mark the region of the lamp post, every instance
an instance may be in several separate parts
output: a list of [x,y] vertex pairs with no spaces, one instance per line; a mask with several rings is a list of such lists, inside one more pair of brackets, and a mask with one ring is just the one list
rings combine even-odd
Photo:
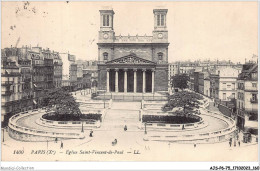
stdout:
[[2,142],[4,142],[4,135],[5,131],[4,133],[4,128],[2,128],[3,132],[3,138]]
[[83,122],[82,120],[82,128],[81,132],[84,133]]
[[145,121],[145,134],[147,134],[146,124],[147,124]]
[[105,95],[106,92],[104,92],[104,110],[106,108]]

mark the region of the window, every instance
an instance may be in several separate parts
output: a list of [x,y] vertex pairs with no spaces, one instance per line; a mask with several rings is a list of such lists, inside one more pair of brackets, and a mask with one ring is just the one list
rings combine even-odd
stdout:
[[109,26],[109,15],[107,15],[107,26]]
[[257,87],[257,83],[252,83],[252,87]]
[[252,73],[251,76],[253,78],[257,78],[257,73]]
[[103,15],[103,26],[109,26],[109,15]]
[[161,60],[163,59],[163,54],[164,53],[160,52],[158,54],[158,59]]
[[108,60],[108,53],[106,52],[104,52],[103,55],[104,60]]
[[234,91],[235,87],[235,83],[232,83],[232,88]]
[[103,26],[106,26],[106,20],[105,22],[106,18],[106,15],[103,15]]
[[160,26],[160,15],[157,15],[157,26]]
[[161,26],[164,26],[164,15],[161,15]]
[[232,93],[232,98],[235,98],[235,93]]
[[226,93],[223,93],[223,100],[226,100]]
[[257,101],[257,94],[252,94],[252,101],[255,102]]
[[163,14],[158,14],[157,17],[157,26],[164,26],[165,24],[165,15]]

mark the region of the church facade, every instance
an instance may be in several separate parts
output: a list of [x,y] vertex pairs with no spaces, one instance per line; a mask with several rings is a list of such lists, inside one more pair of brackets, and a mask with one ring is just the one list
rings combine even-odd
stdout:
[[98,58],[99,62],[98,67],[98,89],[108,92],[141,93],[152,93],[160,91],[168,91],[168,37],[167,22],[166,18],[168,9],[153,9],[154,17],[154,29],[151,36],[146,35],[142,36],[137,35],[135,36],[116,36],[113,28],[114,20],[114,10],[100,10],[100,27],[98,44]]

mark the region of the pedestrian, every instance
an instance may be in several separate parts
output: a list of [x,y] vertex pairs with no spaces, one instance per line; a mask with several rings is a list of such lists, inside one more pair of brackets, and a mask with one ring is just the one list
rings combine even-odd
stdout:
[[56,136],[55,141],[56,144],[58,140]]
[[184,125],[182,125],[182,130],[184,130]]
[[112,142],[112,146],[116,145],[117,143],[117,139],[116,139]]
[[232,144],[232,143],[230,140],[229,142],[230,148]]
[[234,141],[234,147],[236,147],[236,141]]
[[240,146],[240,139],[238,142],[239,148]]
[[194,143],[194,148],[196,148],[196,143]]
[[127,126],[125,124],[124,131],[127,131]]
[[63,149],[63,142],[61,140],[61,144],[60,148]]
[[93,131],[91,129],[90,134],[90,135],[88,136],[93,137]]

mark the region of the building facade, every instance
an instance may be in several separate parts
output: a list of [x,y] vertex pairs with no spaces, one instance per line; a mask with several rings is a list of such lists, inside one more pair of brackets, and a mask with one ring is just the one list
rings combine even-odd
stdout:
[[168,70],[168,81],[169,81],[168,85],[171,86],[171,78],[174,76],[179,74],[179,64],[177,63],[169,63]]
[[219,99],[219,75],[217,74],[210,74],[210,97],[214,99]]
[[78,84],[77,73],[77,64],[75,63],[71,63],[69,69],[69,75],[70,85],[72,89],[72,90],[76,90],[78,85],[76,84]]
[[62,86],[62,72],[63,68],[62,70],[63,63],[60,56],[58,52],[53,52],[53,56],[54,72],[54,87],[59,88],[63,87]]
[[198,80],[199,86],[199,93],[204,94],[205,92],[204,91],[205,87],[204,82],[205,84],[205,77],[206,79],[209,75],[209,73],[207,72],[199,72],[199,82]]
[[223,101],[229,101],[232,99],[236,98],[236,89],[237,85],[236,84],[239,72],[240,72],[238,69],[230,67],[222,67],[217,70],[217,71],[219,74],[219,99]]
[[199,92],[199,72],[195,72],[193,73],[194,79],[194,90],[195,92]]
[[237,84],[237,92],[238,96],[237,101],[237,126],[245,132],[248,132],[252,134],[257,135],[258,129],[258,64],[255,64],[250,63],[243,65],[242,73],[238,75]]
[[22,89],[22,97],[21,101],[22,111],[26,111],[32,109],[33,109],[33,97],[32,80],[32,73],[31,64],[31,60],[26,58],[21,58],[17,60],[19,61],[18,62],[21,75]]
[[132,36],[115,36],[113,25],[114,25],[114,10],[100,10],[100,26],[98,46],[98,58],[99,62],[98,67],[99,72],[98,77],[98,89],[108,92],[141,92],[145,93],[148,92],[167,91],[168,89],[168,33],[166,21],[167,9],[153,9],[154,17],[154,28],[152,36],[138,36],[140,35]]
[[9,118],[13,115],[17,113],[21,112],[22,104],[21,105],[22,93],[22,87],[21,76],[17,62],[15,60],[7,58],[7,56],[16,56],[16,52],[12,48],[11,51],[7,50],[9,54],[6,54],[6,53],[2,51],[1,65],[1,115],[2,127],[3,127],[7,126]]
[[[30,47],[24,46],[20,48],[14,47],[2,49],[2,69],[2,97],[4,104],[2,102],[2,116],[9,116],[21,112],[27,111],[34,108],[41,107],[45,94],[43,90],[51,89],[52,88],[61,86],[62,63],[58,52],[50,51],[49,49],[45,50],[40,47]],[[54,62],[56,62],[57,66],[58,67],[54,68]]]

